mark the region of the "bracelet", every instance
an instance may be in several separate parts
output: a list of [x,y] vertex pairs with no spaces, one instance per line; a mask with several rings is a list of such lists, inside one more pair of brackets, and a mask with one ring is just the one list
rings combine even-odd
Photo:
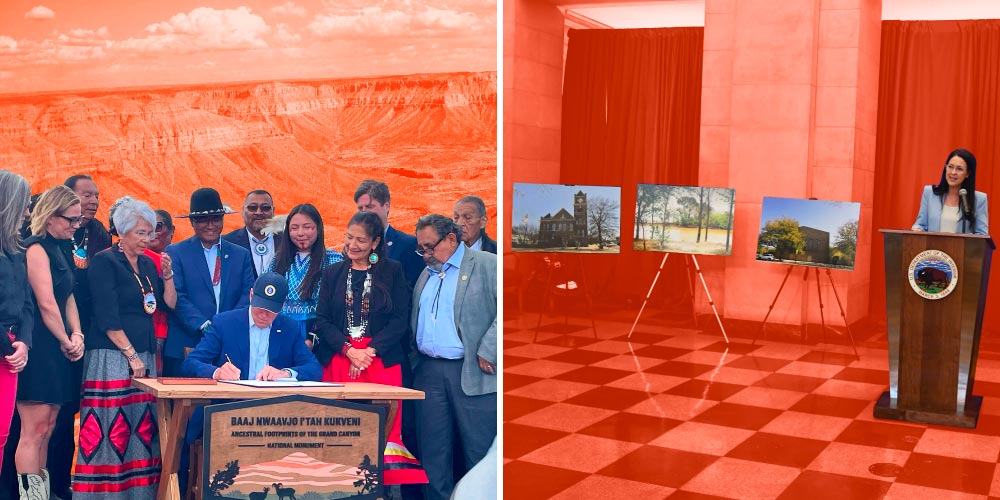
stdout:
[[128,350],[133,349],[133,346],[130,344],[123,348],[120,348],[120,350],[123,354],[127,352]]
[[135,360],[139,358],[139,356],[138,352],[133,352],[133,354],[125,356],[128,362],[134,361]]
[[172,274],[168,277],[166,276],[162,277],[162,280],[165,281],[169,281],[173,279],[173,274]]
[[73,335],[74,336],[78,336],[82,339],[84,339],[85,338],[83,334],[80,332],[72,332],[70,336],[71,339]]

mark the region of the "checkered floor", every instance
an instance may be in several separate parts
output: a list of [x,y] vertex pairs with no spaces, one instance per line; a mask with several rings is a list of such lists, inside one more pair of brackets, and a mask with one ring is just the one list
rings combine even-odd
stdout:
[[504,499],[810,499],[1000,499],[1000,362],[980,358],[974,393],[985,397],[977,430],[970,431],[873,419],[873,403],[888,386],[886,350],[860,347],[860,361],[843,345],[808,345],[763,340],[753,347],[747,339],[736,339],[727,347],[720,335],[675,328],[641,326],[630,340],[625,337],[631,322],[598,321],[596,337],[588,320],[547,318],[537,339],[533,339],[537,316],[529,315],[504,321],[504,377]]

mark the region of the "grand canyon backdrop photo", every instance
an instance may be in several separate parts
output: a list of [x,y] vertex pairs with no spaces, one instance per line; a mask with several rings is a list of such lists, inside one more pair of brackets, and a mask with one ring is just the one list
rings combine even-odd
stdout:
[[[352,193],[363,178],[387,181],[393,194],[390,223],[410,233],[418,216],[434,212],[450,215],[453,202],[465,194],[479,195],[486,202],[491,236],[496,234],[497,136],[496,1],[248,1],[235,8],[232,2],[130,2],[119,0],[45,2],[6,0],[0,8],[0,167],[25,175],[37,193],[79,172],[93,175],[101,190],[102,205],[98,217],[105,221],[112,201],[127,193],[176,215],[187,213],[190,192],[205,185],[219,189],[224,202],[239,212],[246,191],[262,188],[272,192],[279,215],[299,203],[314,203],[324,216],[328,247],[341,244],[344,226],[355,210]],[[190,226],[180,220],[175,241],[191,235]],[[226,218],[226,231],[242,225],[237,215]]]

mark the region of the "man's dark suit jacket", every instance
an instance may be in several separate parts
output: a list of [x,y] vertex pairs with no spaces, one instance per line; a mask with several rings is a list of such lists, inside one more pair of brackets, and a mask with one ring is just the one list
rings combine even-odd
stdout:
[[[240,246],[247,250],[249,252],[251,252],[251,258],[252,260],[253,251],[250,245],[250,240],[245,226],[226,234],[221,237],[225,240]],[[251,265],[254,280],[259,277],[255,266]]]
[[417,245],[417,241],[415,236],[399,231],[390,225],[385,234],[386,253],[389,258],[395,260],[402,265],[402,271],[407,281],[412,289],[426,265],[421,257],[415,253]]
[[496,241],[490,238],[487,234],[484,228],[481,233],[482,243],[481,250],[496,255],[497,253],[497,246]]
[[[90,287],[88,269],[79,269],[74,266],[74,288],[73,292],[78,311],[82,332],[86,335],[90,334],[95,315]],[[112,241],[110,234],[102,222],[96,219],[90,219],[85,225],[80,227],[74,234],[75,240],[82,240],[85,231],[88,236],[86,248],[88,259],[95,257],[99,252],[111,247]]]
[[170,358],[183,359],[185,347],[194,347],[202,337],[201,325],[216,314],[249,305],[249,291],[254,283],[252,262],[248,251],[223,239],[220,248],[222,255],[220,302],[218,309],[212,283],[212,275],[205,258],[204,248],[196,236],[166,247],[166,252],[171,256],[175,287],[177,292],[177,305],[168,317],[168,334],[163,355]]
[[[369,317],[369,325],[372,338],[370,346],[375,348],[378,357],[382,358],[384,366],[389,367],[403,362],[404,356],[400,343],[407,338],[411,293],[399,263],[389,258],[382,258],[373,268],[371,310]],[[319,342],[314,348],[315,355],[323,366],[328,365],[334,354],[339,353],[347,340],[346,327],[346,274],[350,266],[350,261],[341,261],[325,269],[320,287],[319,301],[316,313]]]

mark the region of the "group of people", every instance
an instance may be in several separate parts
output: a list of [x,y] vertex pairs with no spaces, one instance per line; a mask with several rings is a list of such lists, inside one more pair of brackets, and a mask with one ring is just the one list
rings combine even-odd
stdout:
[[[403,488],[404,497],[448,499],[459,476],[484,457],[497,436],[496,243],[485,233],[486,207],[480,198],[470,195],[455,202],[453,217],[436,214],[421,217],[411,235],[389,225],[390,193],[386,183],[366,179],[353,194],[357,211],[343,227],[344,243],[341,252],[326,249],[324,223],[319,211],[309,203],[294,206],[286,216],[276,216],[273,195],[261,189],[248,192],[242,206],[244,227],[223,235],[223,218],[233,213],[213,188],[200,188],[191,195],[189,213],[174,216],[131,197],[122,197],[111,206],[108,229],[96,218],[100,194],[93,178],[79,174],[33,198],[25,178],[0,170],[0,331],[0,448],[5,444],[0,497],[16,493],[21,498],[155,498],[161,467],[154,398],[130,386],[132,377],[176,376],[271,380],[284,377],[335,382],[359,381],[410,387],[423,391],[426,399],[405,403],[388,436],[383,484],[425,484],[421,489]],[[173,244],[174,221],[187,218],[195,236]],[[74,444],[73,429],[79,411],[79,442]],[[200,426],[193,422],[187,437],[193,441]],[[74,450],[78,458],[71,478]]]

